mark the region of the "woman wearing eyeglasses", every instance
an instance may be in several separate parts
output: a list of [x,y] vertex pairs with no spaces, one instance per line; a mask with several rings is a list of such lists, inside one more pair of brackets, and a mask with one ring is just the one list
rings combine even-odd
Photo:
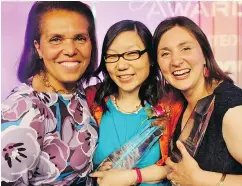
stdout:
[[[163,91],[159,89],[161,81],[157,64],[152,59],[152,35],[146,26],[138,21],[125,20],[117,23],[110,27],[105,37],[102,49],[101,63],[95,74],[102,74],[104,78],[102,83],[97,91],[95,99],[96,105],[92,104],[91,109],[96,120],[99,125],[99,132],[100,136],[98,146],[94,155],[93,163],[97,166],[108,156],[116,151],[153,121],[147,112],[152,106],[156,106],[163,95]],[[107,171],[99,171],[89,175],[97,178],[98,185],[133,185],[140,182],[142,186],[149,184],[156,185],[164,185],[167,183],[160,181],[166,177],[167,172],[166,167],[161,166],[167,156],[167,146],[169,137],[172,132],[171,128],[174,128],[176,121],[174,116],[178,116],[181,109],[181,105],[175,102],[168,105],[172,116],[172,121],[173,127],[166,127],[165,135],[158,142],[158,139],[149,150],[147,154],[141,157],[134,170],[112,169],[112,163],[105,163],[99,170],[111,169]],[[91,94],[94,98],[93,87],[87,91],[87,99],[90,104]]]

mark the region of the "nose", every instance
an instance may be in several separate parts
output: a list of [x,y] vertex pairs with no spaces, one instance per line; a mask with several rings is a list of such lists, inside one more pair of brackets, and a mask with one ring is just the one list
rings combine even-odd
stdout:
[[122,71],[123,71],[129,68],[129,62],[123,58],[121,57],[117,63],[117,67],[116,65],[117,70]]
[[174,66],[180,66],[183,62],[183,60],[180,55],[174,54],[173,53],[171,60],[171,64]]
[[75,42],[73,40],[69,40],[64,43],[62,44],[64,45],[63,48],[64,54],[69,56],[73,56],[77,54],[77,50]]

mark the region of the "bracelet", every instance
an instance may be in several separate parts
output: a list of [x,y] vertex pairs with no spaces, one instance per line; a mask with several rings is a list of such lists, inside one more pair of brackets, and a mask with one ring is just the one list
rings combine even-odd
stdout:
[[215,186],[223,186],[226,175],[227,174],[223,173],[221,178],[217,185]]
[[137,182],[135,183],[139,184],[142,183],[142,176],[141,172],[139,168],[134,168],[135,172],[136,170],[137,178]]

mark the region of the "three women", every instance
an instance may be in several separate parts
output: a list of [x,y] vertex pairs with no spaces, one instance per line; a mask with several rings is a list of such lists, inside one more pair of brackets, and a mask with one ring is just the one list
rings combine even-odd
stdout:
[[[241,137],[241,119],[237,117],[241,111],[241,89],[233,85],[232,80],[220,70],[214,59],[209,43],[200,28],[187,18],[183,17],[177,17],[166,20],[159,25],[154,36],[154,50],[157,54],[157,59],[152,60],[151,35],[145,26],[138,22],[126,21],[114,25],[107,34],[103,46],[101,66],[98,71],[104,73],[104,82],[98,92],[96,100],[103,111],[102,117],[95,117],[100,123],[100,134],[99,145],[95,154],[94,161],[97,165],[108,155],[121,146],[141,129],[152,122],[149,118],[145,108],[153,108],[161,103],[166,113],[170,111],[172,117],[167,124],[165,133],[160,140],[160,145],[156,142],[147,155],[141,159],[138,165],[142,178],[133,170],[112,170],[97,174],[100,184],[111,183],[116,183],[115,178],[119,177],[119,184],[129,185],[137,182],[153,183],[165,178],[167,173],[167,168],[154,165],[161,157],[162,164],[167,155],[167,146],[174,129],[181,110],[181,105],[171,99],[162,99],[162,91],[159,87],[160,80],[156,62],[157,60],[165,80],[163,84],[165,90],[172,89],[184,102],[185,108],[175,133],[174,142],[178,137],[180,132],[198,100],[213,93],[216,97],[215,108],[203,141],[195,159],[191,158],[182,145],[178,143],[183,155],[183,160],[177,165],[168,159],[166,163],[173,171],[166,177],[181,185],[222,185],[223,183],[236,185],[241,183],[241,177],[232,174],[242,174],[240,145]],[[79,2],[39,2],[34,4],[30,12],[26,34],[25,47],[19,69],[19,79],[25,83],[13,91],[6,101],[2,105],[2,171],[2,181],[29,184],[56,184],[69,185],[73,183],[91,184],[86,176],[92,167],[91,159],[97,137],[95,123],[86,107],[85,96],[80,87],[81,82],[90,78],[90,74],[96,65],[96,43],[94,22],[92,14],[87,6]],[[205,177],[211,178],[207,184]],[[110,138],[113,134],[113,139],[110,144]],[[233,127],[230,119],[233,118]]]

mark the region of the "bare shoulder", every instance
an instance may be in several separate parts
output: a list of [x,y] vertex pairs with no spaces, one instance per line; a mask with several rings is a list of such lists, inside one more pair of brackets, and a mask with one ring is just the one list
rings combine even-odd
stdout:
[[241,117],[242,111],[242,105],[240,105],[229,109],[225,114],[223,120],[222,130],[224,139],[226,143],[228,149],[230,153],[236,160],[242,164],[242,150],[241,146],[242,142],[242,115]]

